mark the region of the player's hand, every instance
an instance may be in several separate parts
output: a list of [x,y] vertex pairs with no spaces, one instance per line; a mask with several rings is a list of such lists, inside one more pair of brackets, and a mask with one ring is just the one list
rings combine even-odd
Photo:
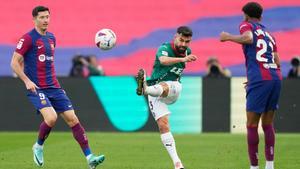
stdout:
[[184,58],[184,62],[189,62],[196,61],[197,60],[197,56],[192,54],[189,55]]
[[229,36],[231,35],[227,32],[224,32],[224,31],[220,33],[220,41],[223,42],[227,41]]
[[29,90],[34,93],[37,93],[36,89],[40,88],[38,87],[37,87],[35,83],[34,83],[30,80],[28,81],[26,81],[25,84],[27,90]]

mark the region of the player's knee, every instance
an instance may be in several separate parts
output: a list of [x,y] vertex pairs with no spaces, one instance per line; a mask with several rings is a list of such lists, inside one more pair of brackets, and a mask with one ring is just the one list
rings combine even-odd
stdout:
[[169,87],[167,83],[163,82],[161,82],[160,85],[162,86],[163,90],[163,92],[161,96],[163,97],[167,97],[169,92]]
[[79,123],[79,118],[78,120],[77,116],[75,116],[71,117],[69,120],[68,118],[67,124],[71,127],[72,127]]
[[57,120],[57,116],[50,116],[52,117],[47,117],[49,118],[45,119],[45,121],[49,127],[50,125],[52,128],[55,124]]

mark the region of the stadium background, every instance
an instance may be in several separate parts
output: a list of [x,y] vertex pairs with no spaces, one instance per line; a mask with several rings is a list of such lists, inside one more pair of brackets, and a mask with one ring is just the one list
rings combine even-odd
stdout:
[[[9,67],[10,58],[18,40],[21,36],[32,28],[32,22],[31,11],[34,6],[41,4],[48,6],[51,10],[51,18],[49,30],[55,34],[57,39],[56,58],[55,56],[56,71],[58,75],[67,76],[71,67],[71,58],[76,54],[94,54],[98,56],[99,63],[102,65],[107,75],[133,75],[142,66],[150,73],[154,55],[158,46],[163,42],[172,40],[175,29],[180,25],[187,25],[191,27],[195,33],[191,47],[194,53],[199,55],[200,59],[196,62],[189,65],[185,72],[186,74],[201,75],[205,72],[205,63],[208,57],[213,56],[218,57],[222,65],[230,69],[234,76],[244,76],[245,72],[242,51],[240,46],[232,43],[223,44],[218,41],[219,33],[224,30],[234,33],[238,33],[238,26],[242,19],[241,7],[246,1],[235,0],[231,1],[223,0],[218,1],[202,0],[177,0],[167,1],[151,0],[153,1],[143,0],[105,1],[94,0],[82,1],[84,0],[73,1],[69,0],[59,1],[46,1],[26,0],[26,3],[19,0],[2,1],[0,8],[2,14],[0,17],[1,27],[0,48],[1,52],[0,75],[9,77],[12,73]],[[283,73],[285,76],[289,67],[289,62],[292,57],[299,54],[298,41],[300,34],[300,17],[298,17],[300,10],[300,1],[296,0],[288,0],[282,1],[272,0],[264,1],[260,0],[264,8],[263,22],[275,36],[278,42],[278,46],[282,63]],[[97,49],[94,44],[94,35],[101,28],[110,28],[114,30],[118,38],[117,45],[113,50],[104,52]]]

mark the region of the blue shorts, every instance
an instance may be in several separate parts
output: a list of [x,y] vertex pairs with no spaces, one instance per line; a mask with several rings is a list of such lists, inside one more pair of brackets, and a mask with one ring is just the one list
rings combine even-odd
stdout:
[[258,82],[251,84],[247,87],[246,94],[247,92],[246,99],[246,106],[247,112],[254,112],[259,114],[270,111],[271,110],[277,110],[278,108],[278,104],[281,88],[281,81],[277,80],[275,81],[264,81]]
[[36,109],[37,109],[38,113],[40,113],[39,110],[46,107],[53,107],[54,109],[57,113],[61,113],[66,111],[69,110],[73,110],[73,108],[72,104],[70,100],[63,89],[59,88],[50,88],[46,89],[37,89],[37,94],[30,91],[28,91],[27,96]]

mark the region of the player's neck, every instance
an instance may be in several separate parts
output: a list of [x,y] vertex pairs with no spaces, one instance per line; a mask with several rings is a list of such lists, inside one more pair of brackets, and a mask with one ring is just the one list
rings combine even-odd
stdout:
[[250,18],[246,21],[251,22],[260,22],[260,19],[254,18]]
[[46,35],[47,30],[42,30],[36,27],[35,26],[35,30],[41,35]]

